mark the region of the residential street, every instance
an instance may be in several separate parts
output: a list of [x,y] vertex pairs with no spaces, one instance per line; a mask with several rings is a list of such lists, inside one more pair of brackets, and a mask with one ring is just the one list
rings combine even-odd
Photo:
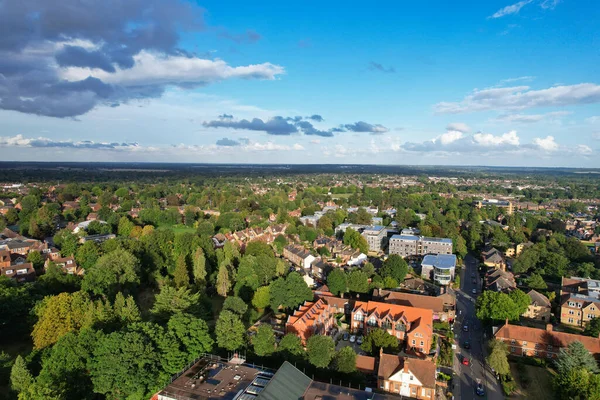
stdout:
[[[464,259],[465,267],[461,275],[461,289],[456,292],[458,312],[454,329],[457,347],[455,351],[454,370],[460,383],[455,383],[453,390],[456,399],[473,399],[480,398],[475,391],[477,379],[481,380],[485,388],[485,398],[495,400],[504,399],[501,388],[491,371],[485,364],[485,344],[482,327],[475,314],[475,299],[481,291],[481,281],[477,272],[478,260],[468,254]],[[469,366],[462,365],[463,357],[469,358]],[[464,349],[464,343],[468,340],[470,344],[470,349]],[[473,288],[477,290],[477,294],[472,293]],[[468,327],[468,331],[463,330],[464,325]],[[477,283],[472,283],[474,278]]]

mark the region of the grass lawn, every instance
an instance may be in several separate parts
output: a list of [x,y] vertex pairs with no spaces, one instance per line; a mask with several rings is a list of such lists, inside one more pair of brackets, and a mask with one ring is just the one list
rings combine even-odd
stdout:
[[338,199],[342,198],[346,199],[353,195],[349,193],[347,194],[333,194],[331,195],[332,199]]
[[[547,368],[538,367],[529,365],[525,365],[525,374],[520,373],[517,367],[517,363],[510,362],[511,373],[518,385],[518,390],[509,398],[524,399],[531,399],[535,398],[544,399],[550,399],[554,398],[554,394],[552,386],[552,379],[555,372]],[[528,378],[529,382],[524,382]],[[527,376],[524,379],[523,375]]]

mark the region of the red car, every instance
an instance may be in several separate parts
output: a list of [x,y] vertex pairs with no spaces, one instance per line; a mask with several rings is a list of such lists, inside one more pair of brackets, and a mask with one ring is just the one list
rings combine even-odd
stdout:
[[470,364],[469,359],[467,357],[463,357],[462,360],[462,364],[466,366],[469,366]]

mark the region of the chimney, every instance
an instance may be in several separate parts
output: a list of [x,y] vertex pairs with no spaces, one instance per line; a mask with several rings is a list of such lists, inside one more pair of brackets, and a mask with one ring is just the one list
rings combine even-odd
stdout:
[[510,319],[506,318],[505,323],[505,325],[508,325],[509,324],[509,320]]
[[384,353],[383,348],[383,346],[382,348],[381,346],[380,350],[379,354],[380,352],[380,356],[381,358]]
[[546,324],[546,331],[551,332],[552,332],[553,329],[552,324]]
[[403,372],[405,373],[409,373],[409,367],[408,369],[409,360],[406,356],[404,359],[404,361]]

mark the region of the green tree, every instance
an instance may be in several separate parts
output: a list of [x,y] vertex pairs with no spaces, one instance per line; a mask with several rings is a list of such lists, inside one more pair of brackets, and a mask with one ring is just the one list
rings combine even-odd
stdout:
[[87,271],[89,269],[94,266],[100,256],[100,250],[99,245],[92,241],[86,241],[83,245],[78,248],[75,254],[75,258],[78,264],[82,268]]
[[287,333],[281,340],[277,348],[277,351],[286,353],[289,357],[295,357],[304,354],[304,349],[302,345],[301,340],[298,336],[292,333]]
[[56,234],[53,238],[54,242],[60,249],[61,256],[66,257],[71,256],[75,254],[77,249],[77,245],[79,241],[79,238],[67,229],[63,229]]
[[288,245],[288,241],[285,236],[280,234],[280,235],[277,236],[274,241],[274,244],[277,249],[277,250],[280,255],[283,251],[283,248]]
[[32,251],[28,253],[27,257],[27,261],[33,264],[33,266],[37,272],[43,269],[45,260],[41,253],[37,251]]
[[83,292],[77,292],[72,294],[68,293],[62,293],[58,295],[46,297],[41,303],[36,306],[35,311],[38,319],[33,328],[32,337],[35,348],[39,349],[47,347],[57,342],[61,337],[70,332],[78,331],[84,326],[89,326],[93,321],[93,315],[89,311],[92,304],[88,295]]
[[129,220],[129,218],[125,216],[124,216],[120,218],[118,225],[117,232],[119,236],[128,237],[130,236],[135,224]]
[[337,296],[341,293],[345,293],[348,289],[348,285],[347,276],[341,269],[335,268],[328,274],[327,279],[327,284],[329,289],[331,293]]
[[203,251],[201,247],[198,247],[194,254],[193,259],[193,271],[194,281],[198,286],[203,287],[206,285],[206,278],[208,274],[206,262],[206,258]]
[[253,306],[258,310],[262,310],[266,308],[270,303],[270,286],[264,286],[258,288],[254,294],[252,301]]
[[252,342],[254,349],[255,353],[260,356],[267,356],[271,354],[275,351],[275,335],[271,325],[267,324],[261,324],[258,329],[257,334],[253,337]]
[[115,315],[121,322],[122,324],[127,325],[132,323],[141,321],[141,316],[140,311],[133,297],[129,295],[130,296],[125,297],[120,291],[116,296],[115,301],[113,306]]
[[508,349],[506,344],[504,342],[493,339],[489,344],[490,351],[488,356],[486,357],[486,361],[490,367],[494,369],[498,374],[502,375],[506,375],[510,374],[510,369],[507,357],[508,353]]
[[556,365],[558,374],[565,374],[572,370],[583,368],[584,369],[597,374],[599,371],[598,365],[595,359],[580,341],[574,341],[565,348],[561,348],[555,363]]
[[531,298],[527,294],[520,290],[516,289],[509,294],[510,299],[515,303],[516,311],[520,315],[526,312],[528,308],[531,303]]
[[408,266],[406,262],[403,258],[396,254],[392,254],[385,260],[381,269],[380,273],[383,278],[390,277],[394,279],[399,283],[403,282],[405,277],[408,272]]
[[139,262],[137,258],[127,251],[121,249],[117,249],[100,257],[95,265],[87,270],[82,283],[82,289],[93,293],[97,295],[104,295],[113,298],[117,292],[129,292],[136,288],[140,282],[139,273]]
[[248,308],[247,304],[239,297],[235,296],[230,296],[225,299],[223,306],[223,310],[228,310],[233,312],[241,317],[245,314]]
[[332,338],[328,336],[314,335],[307,340],[307,346],[308,359],[310,363],[319,368],[327,368],[335,355],[335,344]]
[[180,344],[180,349],[186,356],[189,360],[184,360],[184,363],[199,356],[204,353],[210,353],[214,345],[214,341],[210,335],[208,326],[205,321],[187,313],[176,313],[169,319],[167,327],[167,332],[172,334],[176,337]]
[[223,297],[226,297],[230,290],[232,285],[229,276],[229,268],[227,264],[222,263],[219,268],[216,285],[217,293]]
[[336,368],[339,372],[346,373],[351,373],[356,371],[356,353],[352,347],[344,347],[339,351],[338,351],[335,357],[335,362]]
[[15,391],[20,393],[27,390],[32,383],[33,382],[33,378],[28,368],[26,363],[20,354],[18,355],[12,367],[10,375],[11,388]]
[[379,354],[380,349],[384,349],[390,351],[395,351],[398,347],[398,339],[387,332],[383,329],[373,329],[365,336],[361,345],[361,349],[368,353],[373,354]]
[[534,273],[533,272],[525,281],[526,283],[530,288],[538,290],[543,289],[547,289],[547,285],[546,283],[540,274]]
[[369,278],[373,276],[375,273],[375,268],[373,264],[369,262],[365,263],[362,269],[362,270]]
[[90,374],[93,384],[94,392],[104,395],[108,398],[120,399],[131,398],[143,398],[148,396],[159,388],[162,380],[166,378],[165,374],[159,369],[161,356],[155,345],[148,336],[138,332],[114,332],[101,338],[94,350],[90,370]]
[[243,346],[245,342],[245,328],[239,316],[230,311],[225,310],[221,312],[215,326],[215,332],[217,340],[217,343],[220,347],[230,351],[236,350]]
[[508,318],[510,320],[514,321],[519,319],[522,313],[511,297],[507,294],[501,292],[485,291],[477,298],[476,305],[476,314],[478,319],[489,321],[503,321]]
[[368,278],[367,274],[357,268],[349,273],[348,278],[348,285],[349,291],[359,293],[367,293],[369,290],[369,285]]
[[177,258],[176,265],[174,275],[174,282],[175,286],[179,288],[183,287],[187,288],[190,284],[189,273],[187,265],[185,255],[181,255]]
[[257,257],[262,254],[271,258],[274,258],[273,250],[270,245],[265,242],[258,240],[253,240],[248,243],[245,249],[244,256],[255,256]]
[[592,318],[587,324],[584,331],[584,334],[591,337],[598,338],[600,334],[600,318]]
[[160,318],[167,318],[171,315],[176,313],[189,312],[193,313],[194,309],[196,309],[199,303],[200,297],[200,293],[192,293],[188,288],[180,288],[178,289],[170,286],[164,285],[155,297],[154,305],[151,310],[151,313]]

